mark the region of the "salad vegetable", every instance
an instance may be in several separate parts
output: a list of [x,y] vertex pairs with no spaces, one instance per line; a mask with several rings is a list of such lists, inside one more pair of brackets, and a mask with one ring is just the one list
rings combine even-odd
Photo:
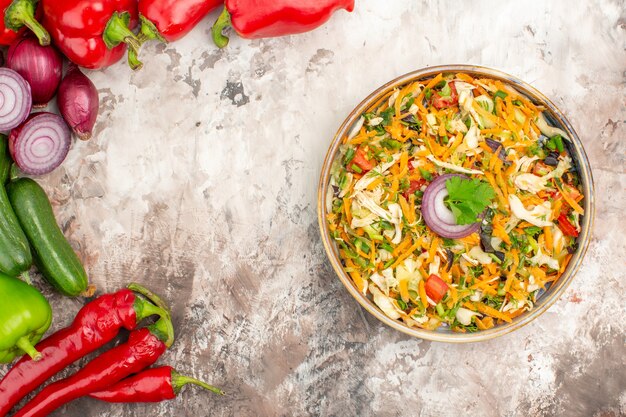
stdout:
[[337,243],[343,266],[359,291],[370,298],[387,315],[408,325],[432,330],[444,325],[459,333],[485,330],[513,319],[531,309],[538,298],[564,271],[575,249],[583,210],[581,187],[566,144],[569,139],[564,131],[548,124],[543,109],[513,88],[496,79],[476,78],[464,73],[443,74],[410,83],[390,91],[367,110],[344,138],[337,157],[333,164],[326,202],[326,215],[331,235]]

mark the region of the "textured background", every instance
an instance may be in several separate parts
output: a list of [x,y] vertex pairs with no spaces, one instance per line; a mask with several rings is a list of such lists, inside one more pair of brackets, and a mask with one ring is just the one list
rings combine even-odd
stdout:
[[[143,50],[144,70],[133,74],[124,64],[89,74],[99,88],[102,106],[94,140],[75,144],[64,166],[41,180],[53,199],[58,217],[100,291],[112,291],[135,279],[162,293],[173,308],[179,340],[160,362],[223,387],[230,395],[222,398],[190,388],[172,403],[118,406],[82,399],[56,412],[57,416],[403,416],[626,416],[625,274],[626,102],[626,2],[622,0],[580,1],[392,1],[358,0],[354,14],[340,13],[312,34],[251,42],[234,37],[228,49],[219,52],[208,39],[209,19],[181,42],[166,46],[151,45]],[[416,68],[447,63],[470,63],[494,67],[521,78],[545,93],[567,114],[585,144],[593,169],[597,195],[595,234],[583,267],[563,297],[542,317],[517,332],[489,342],[458,346],[414,340],[375,321],[350,298],[329,266],[319,238],[316,217],[316,185],[327,146],[344,117],[368,93],[386,81]],[[54,330],[69,324],[82,302],[63,298],[43,287],[55,306]]]

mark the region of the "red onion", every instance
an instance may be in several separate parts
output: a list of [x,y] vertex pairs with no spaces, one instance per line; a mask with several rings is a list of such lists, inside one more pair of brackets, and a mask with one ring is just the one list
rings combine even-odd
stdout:
[[14,70],[7,68],[0,68],[0,131],[7,131],[20,125],[28,116],[32,107],[31,90],[30,86],[24,78]]
[[98,92],[95,86],[88,77],[84,75],[76,65],[71,64],[66,75],[60,85],[57,98],[57,103],[61,114],[75,134],[82,140],[87,140],[91,138],[93,128],[97,117],[99,106]]
[[469,178],[460,174],[446,174],[438,177],[432,182],[428,186],[424,192],[421,209],[422,215],[427,226],[435,233],[445,238],[456,239],[465,237],[479,230],[480,226],[480,222],[467,225],[460,225],[456,224],[454,214],[445,206],[444,199],[448,194],[446,183],[447,179],[457,176],[463,178]]
[[7,66],[22,75],[31,86],[33,105],[36,107],[42,107],[46,105],[55,94],[61,80],[62,70],[62,58],[58,51],[52,46],[41,46],[36,38],[30,37],[23,37],[16,40],[10,47],[7,54]]
[[11,131],[9,138],[9,149],[13,159],[22,172],[31,175],[41,175],[49,173],[59,166],[67,156],[71,142],[71,131],[60,116],[47,112],[33,113],[25,123]]

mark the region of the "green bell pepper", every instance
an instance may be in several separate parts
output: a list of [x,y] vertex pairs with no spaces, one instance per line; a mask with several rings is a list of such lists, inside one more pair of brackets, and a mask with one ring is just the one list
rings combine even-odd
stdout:
[[16,278],[0,274],[0,314],[0,363],[9,363],[16,357],[27,353],[33,360],[37,360],[42,356],[34,347],[48,329],[52,319],[52,311],[48,302],[42,294],[35,288]]

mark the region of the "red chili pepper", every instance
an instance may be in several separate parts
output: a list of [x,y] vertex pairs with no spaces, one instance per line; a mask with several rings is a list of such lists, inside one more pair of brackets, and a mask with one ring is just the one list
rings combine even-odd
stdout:
[[557,220],[559,227],[565,235],[571,236],[574,237],[578,237],[579,233],[579,232],[574,225],[570,222],[565,213],[561,213],[557,219]]
[[178,40],[188,33],[209,13],[223,3],[223,0],[139,0],[138,6],[141,23],[141,33],[148,39],[153,39],[170,42]]
[[122,327],[132,331],[142,319],[154,315],[169,316],[160,299],[136,284],[130,284],[132,289],[150,297],[159,307],[136,295],[128,288],[115,293],[102,295],[81,308],[71,326],[58,331],[37,344],[36,348],[43,356],[36,362],[27,357],[21,358],[0,382],[0,417],[5,416],[23,397],[32,392],[52,376],[80,358],[101,347],[112,340]]
[[232,26],[241,37],[249,39],[281,36],[301,33],[313,30],[327,21],[335,11],[342,9],[352,12],[354,5],[354,0],[276,0],[263,2],[258,0],[225,0],[224,10],[212,28],[213,39],[218,47],[223,48],[228,44],[229,38],[223,35],[223,30],[228,26]]
[[100,391],[153,364],[173,342],[173,327],[169,317],[162,317],[156,323],[145,328],[137,329],[132,331],[127,342],[101,354],[87,364],[71,376],[48,385],[13,416],[15,417],[44,417],[66,403],[96,391]]
[[104,401],[114,403],[157,402],[174,399],[181,391],[184,386],[188,384],[194,384],[211,391],[217,394],[224,395],[224,391],[196,379],[179,374],[170,366],[157,367],[159,368],[148,369],[121,381],[103,390],[89,394],[90,397]]
[[30,28],[39,40],[40,44],[44,46],[50,44],[50,37],[37,20],[41,13],[40,7],[38,7],[39,0],[0,0],[0,9],[5,19],[0,19],[0,45],[10,45],[25,32],[26,28]]
[[80,66],[91,69],[97,69],[109,66],[121,59],[128,46],[129,50],[129,64],[134,70],[143,66],[137,58],[137,53],[141,42],[131,30],[136,26],[138,19],[137,1],[133,0],[42,0],[44,17],[43,25],[49,32],[58,48],[73,62]]

